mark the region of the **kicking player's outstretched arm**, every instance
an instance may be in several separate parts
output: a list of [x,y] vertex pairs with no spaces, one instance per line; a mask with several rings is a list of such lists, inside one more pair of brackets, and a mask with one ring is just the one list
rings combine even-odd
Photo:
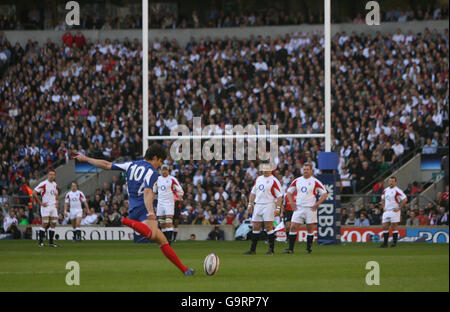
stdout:
[[84,155],[78,154],[78,155],[74,157],[76,159],[81,162],[87,162],[92,165],[98,168],[100,168],[106,170],[111,170],[112,163],[108,161],[100,159],[96,159],[88,157]]

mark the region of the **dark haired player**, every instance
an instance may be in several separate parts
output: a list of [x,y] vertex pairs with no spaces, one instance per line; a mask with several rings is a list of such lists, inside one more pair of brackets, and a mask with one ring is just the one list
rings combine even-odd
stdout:
[[90,158],[83,155],[78,155],[75,157],[78,161],[87,162],[96,167],[108,170],[121,170],[126,172],[128,193],[129,193],[129,219],[122,216],[122,224],[130,227],[145,237],[159,243],[160,248],[164,255],[186,275],[194,275],[194,270],[186,267],[179,259],[174,250],[170,246],[166,237],[158,227],[153,202],[155,195],[153,191],[153,187],[158,178],[158,173],[157,169],[161,166],[167,155],[165,150],[158,144],[152,144],[147,150],[143,160],[120,163],[113,163],[103,160]]
[[58,187],[55,181],[56,172],[53,170],[48,171],[48,178],[40,183],[36,187],[32,192],[32,195],[35,199],[40,205],[40,210],[42,221],[42,226],[39,231],[39,246],[43,248],[44,244],[43,241],[45,237],[45,230],[48,225],[50,225],[49,232],[49,246],[54,247],[60,247],[52,241],[54,239],[56,223],[57,223],[58,213],[57,209],[58,205],[59,194]]
[[87,210],[90,210],[84,194],[82,191],[78,190],[78,184],[74,181],[71,185],[71,191],[67,193],[65,198],[64,213],[65,216],[69,215],[69,218],[72,224],[73,230],[73,241],[81,241],[81,231],[80,227],[83,211],[82,206],[83,202]]
[[397,181],[396,177],[391,177],[388,179],[389,187],[384,190],[382,194],[381,200],[381,204],[383,208],[382,222],[383,230],[383,242],[380,248],[386,248],[388,244],[389,232],[389,227],[392,227],[393,241],[391,247],[395,247],[398,239],[398,224],[400,221],[401,213],[401,209],[404,208],[407,202],[407,197],[401,189],[397,187]]

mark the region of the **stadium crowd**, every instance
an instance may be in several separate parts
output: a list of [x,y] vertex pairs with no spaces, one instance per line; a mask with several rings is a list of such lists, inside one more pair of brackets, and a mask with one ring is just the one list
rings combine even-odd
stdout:
[[[30,40],[25,47],[10,44],[4,34],[0,33],[0,52],[3,69],[0,85],[0,123],[1,141],[0,186],[6,195],[25,193],[45,168],[68,160],[74,152],[105,159],[136,159],[142,152],[142,112],[140,43],[136,40],[92,42],[79,32],[74,35],[67,31],[60,42],[49,41],[42,45]],[[272,39],[260,37],[192,40],[184,47],[166,39],[156,40],[150,44],[149,122],[151,135],[166,135],[177,124],[188,125],[192,131],[192,116],[201,116],[202,126],[216,124],[215,133],[222,134],[225,125],[278,124],[280,133],[322,133],[324,128],[323,71],[323,39],[318,34],[294,33]],[[448,146],[448,29],[441,33],[427,29],[424,33],[400,32],[377,36],[339,33],[332,38],[332,82],[334,89],[332,103],[332,150],[340,153],[339,170],[344,182],[342,192],[351,194],[365,188],[377,174],[398,163],[403,157],[429,140],[437,146]],[[198,224],[217,223],[237,224],[246,218],[246,198],[258,173],[256,161],[175,161],[168,159],[172,174],[178,178],[185,191],[180,222]],[[300,175],[300,164],[307,161],[312,163],[316,172],[317,153],[325,149],[319,139],[280,139],[277,174],[284,191],[294,178]],[[126,212],[126,192],[113,189],[109,197],[106,192],[89,200],[97,202],[86,215],[86,219],[99,219],[103,210],[117,215]],[[171,141],[162,141],[169,152]]]
[[[149,16],[150,28],[159,29],[212,28],[287,25],[312,24],[323,24],[323,10],[314,12],[310,7],[303,10],[284,10],[273,8],[262,8],[257,10],[243,11],[229,9],[223,10],[213,6],[209,9],[200,11],[194,10],[187,14],[176,14],[167,9],[151,10]],[[0,16],[0,30],[47,29],[64,30],[68,27],[63,17],[55,27],[52,21],[53,17],[51,10],[40,10],[36,8],[32,8],[20,16],[14,15],[6,15]],[[448,5],[443,5],[428,3],[426,4],[391,9],[381,12],[381,20],[387,22],[400,22],[430,20],[444,20],[449,18]],[[99,29],[103,30],[118,29],[141,29],[141,15],[127,14],[121,17],[103,16],[96,13],[84,13],[81,18],[80,25],[75,27],[81,29]],[[332,15],[333,22],[342,22],[365,23],[365,17],[360,12],[354,16]]]

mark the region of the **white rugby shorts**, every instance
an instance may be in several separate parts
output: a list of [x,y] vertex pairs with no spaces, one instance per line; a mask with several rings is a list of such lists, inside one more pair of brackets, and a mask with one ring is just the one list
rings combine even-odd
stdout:
[[317,208],[314,212],[311,207],[305,207],[297,206],[297,210],[294,211],[291,219],[291,223],[306,224],[312,224],[317,223]]
[[58,217],[58,213],[56,207],[54,206],[49,206],[45,207],[41,206],[41,216],[42,218],[47,217],[53,217],[57,218]]
[[78,218],[82,218],[83,212],[83,210],[81,209],[72,209],[74,210],[70,210],[69,216],[70,220],[72,220]]
[[398,223],[400,222],[401,212],[400,210],[396,212],[395,212],[392,210],[387,210],[389,211],[385,211],[382,216],[382,223]]
[[167,203],[158,203],[157,205],[157,209],[156,213],[157,217],[170,215],[174,215],[174,203],[171,204]]
[[275,203],[256,204],[256,202],[253,209],[252,219],[250,220],[253,222],[265,222],[272,221],[274,220],[275,208]]

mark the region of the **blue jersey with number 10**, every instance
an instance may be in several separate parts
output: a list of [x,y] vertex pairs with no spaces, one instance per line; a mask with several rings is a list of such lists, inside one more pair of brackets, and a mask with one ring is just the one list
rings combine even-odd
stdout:
[[136,208],[142,208],[146,210],[144,200],[144,189],[149,188],[153,189],[153,187],[158,178],[159,175],[155,168],[149,163],[143,160],[138,161],[133,161],[121,163],[112,163],[111,170],[121,170],[126,172],[126,176],[128,192],[129,196],[129,212]]

